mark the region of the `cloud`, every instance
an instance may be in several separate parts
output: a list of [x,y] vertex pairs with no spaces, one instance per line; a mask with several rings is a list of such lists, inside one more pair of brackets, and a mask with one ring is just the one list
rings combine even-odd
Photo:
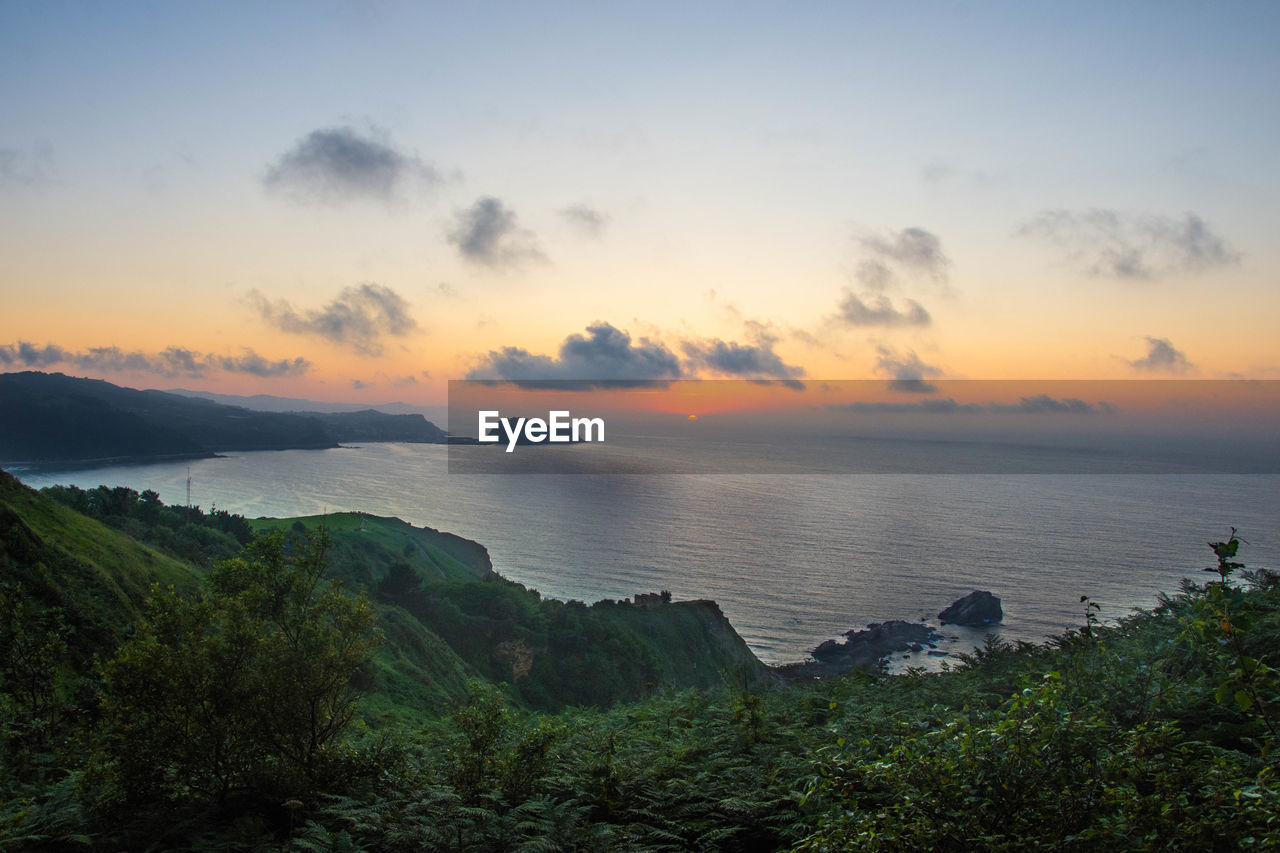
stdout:
[[16,344],[0,346],[0,364],[39,368],[63,364],[83,369],[111,372],[145,372],[170,377],[183,375],[197,379],[212,371],[245,373],[263,377],[295,376],[304,374],[310,367],[310,362],[301,357],[271,361],[246,348],[240,356],[204,354],[180,346],[171,346],[158,353],[122,350],[117,346],[92,347],[82,351],[70,351],[54,344],[41,346],[21,341]]
[[925,308],[913,299],[905,299],[903,309],[896,308],[888,297],[881,295],[875,296],[871,303],[846,290],[845,298],[841,301],[838,319],[849,325],[859,327],[877,326],[886,327],[917,326],[928,326],[931,322],[931,316]]
[[772,348],[772,344],[745,344],[717,339],[706,339],[697,341],[686,341],[681,345],[693,368],[704,368],[721,375],[757,379],[776,379],[785,380],[788,386],[799,390],[805,387],[797,379],[805,374],[803,368],[785,364]]
[[271,361],[246,348],[243,354],[237,357],[219,356],[216,361],[218,367],[227,372],[243,373],[265,378],[303,375],[309,368],[311,362],[301,357]]
[[1149,347],[1148,355],[1129,362],[1130,366],[1138,370],[1146,372],[1159,372],[1181,374],[1186,373],[1195,366],[1188,361],[1184,353],[1176,349],[1169,340],[1149,337],[1145,337]]
[[69,355],[69,361],[79,367],[115,372],[153,372],[172,375],[176,372],[168,364],[166,360],[135,351],[129,352],[123,351],[115,346],[90,348],[83,352]]
[[918,281],[925,279],[941,284],[945,293],[950,264],[938,236],[922,228],[910,227],[894,232],[864,235],[855,238],[860,248],[860,258],[852,274],[861,287],[859,293],[847,288],[833,322],[854,327],[925,327],[931,325],[932,318],[928,310],[915,299],[903,297],[900,307],[885,292],[896,288],[904,280]]
[[373,383],[369,383],[359,379],[352,379],[350,383],[352,388],[356,390],[362,390],[372,386]]
[[46,143],[40,143],[27,150],[12,148],[0,148],[0,187],[29,187],[47,183],[50,179],[53,163],[52,148]]
[[317,336],[367,355],[376,356],[383,352],[383,336],[404,337],[418,328],[404,299],[388,287],[374,283],[365,283],[343,289],[339,296],[322,308],[300,311],[284,300],[270,301],[255,289],[247,298],[268,324],[288,333]]
[[1090,403],[1074,398],[1058,399],[1042,394],[1030,397],[1024,397],[1016,404],[990,402],[961,404],[951,398],[926,400],[911,403],[887,402],[857,402],[846,404],[831,404],[826,407],[830,410],[873,414],[910,414],[914,413],[935,414],[1058,414],[1081,415],[1115,414],[1119,408],[1109,402]]
[[1114,413],[1117,408],[1112,404],[1104,401],[1094,405],[1076,398],[1067,398],[1057,399],[1044,394],[1030,397],[1022,397],[1017,405],[988,404],[988,410],[1000,413],[1059,414],[1095,414],[1099,412]]
[[68,354],[60,347],[50,344],[41,347],[28,342],[20,341],[16,344],[0,346],[0,362],[6,365],[17,364],[21,366],[40,368],[68,361]]
[[351,127],[336,127],[312,131],[270,166],[261,180],[266,190],[298,203],[336,205],[359,200],[389,203],[399,199],[405,191],[433,186],[442,180],[435,169],[414,155],[405,153],[392,146],[385,132],[374,129],[365,137]]
[[563,341],[555,357],[531,353],[523,348],[509,347],[491,351],[481,357],[479,365],[467,374],[466,379],[516,381],[527,387],[556,387],[554,383],[566,380],[576,380],[583,383],[582,387],[625,387],[629,385],[644,385],[655,380],[677,379],[683,375],[679,358],[666,346],[643,337],[633,345],[630,335],[606,322],[597,322],[587,327],[586,334],[572,334]]
[[1205,273],[1238,264],[1242,256],[1197,215],[1188,213],[1181,218],[1150,214],[1125,214],[1109,209],[1074,211],[1055,209],[1042,212],[1019,227],[1017,234],[1050,243],[1061,251],[1066,264],[1090,276],[1134,281],[1153,280],[1169,275]]
[[937,386],[924,380],[942,377],[943,371],[938,367],[924,363],[913,350],[902,356],[884,347],[878,347],[878,358],[873,372],[890,378],[889,386],[891,390],[907,393],[916,393],[929,394],[937,391]]
[[931,414],[978,413],[985,411],[985,404],[959,404],[953,398],[924,400],[917,402],[856,402],[845,404],[828,404],[826,408],[832,411],[848,411],[858,413],[893,414],[927,413]]
[[585,204],[578,203],[564,208],[559,211],[560,216],[564,219],[584,236],[597,238],[601,236],[610,219],[608,215]]
[[870,290],[881,291],[896,283],[901,277],[926,278],[945,284],[947,280],[950,264],[937,235],[918,227],[910,227],[887,234],[861,236],[857,238],[862,258],[855,270],[855,276],[862,285]]
[[989,173],[979,170],[963,169],[947,162],[934,160],[920,170],[920,177],[923,182],[932,186],[940,186],[946,184],[961,182],[969,183],[981,187],[991,186],[995,181],[994,177]]
[[920,170],[920,176],[923,181],[930,184],[938,184],[954,178],[961,172],[958,168],[948,163],[940,161],[932,161]]
[[464,259],[477,264],[494,268],[517,268],[529,262],[544,262],[546,258],[539,248],[534,234],[519,227],[515,212],[507,208],[499,199],[492,197],[481,197],[467,210],[457,212],[454,226],[447,235],[448,241],[457,246]]
[[166,368],[174,374],[184,374],[195,377],[203,374],[205,367],[202,356],[196,352],[182,347],[170,346],[158,355],[158,359]]

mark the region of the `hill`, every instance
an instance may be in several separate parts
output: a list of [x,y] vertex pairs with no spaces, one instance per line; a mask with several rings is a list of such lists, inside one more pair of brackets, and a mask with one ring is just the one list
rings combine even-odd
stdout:
[[91,656],[114,648],[140,613],[140,604],[153,583],[172,587],[192,594],[199,588],[200,572],[190,564],[146,546],[120,532],[57,503],[25,486],[6,472],[0,471],[0,581],[11,588],[18,584],[36,613],[57,609],[63,614],[75,659],[85,668]]
[[292,413],[262,412],[159,391],[124,388],[102,381],[29,371],[0,374],[0,464],[100,463],[128,460],[208,456],[220,451],[332,448],[344,441],[401,441],[443,443],[446,434],[419,414],[390,415],[370,410],[339,413]]
[[57,608],[66,614],[86,655],[109,652],[130,629],[153,582],[193,594],[210,565],[234,555],[252,532],[279,531],[289,542],[304,541],[323,527],[331,541],[324,555],[329,573],[352,592],[367,590],[387,641],[376,651],[366,678],[370,719],[424,719],[465,696],[469,678],[509,684],[513,702],[550,711],[572,705],[607,705],[644,698],[658,690],[718,686],[726,680],[758,685],[768,674],[712,601],[643,605],[605,600],[592,605],[548,599],[495,573],[485,547],[460,536],[394,519],[347,512],[302,518],[245,520],[227,513],[164,506],[153,492],[138,493],[124,487],[89,489],[54,485],[37,494],[3,472],[0,511],[0,551],[5,581],[18,581],[41,608]]
[[257,411],[280,412],[317,412],[321,413],[362,411],[371,409],[388,414],[421,414],[429,420],[434,417],[443,419],[447,412],[447,406],[417,406],[401,402],[388,402],[371,405],[363,403],[347,403],[306,399],[263,394],[247,395],[232,395],[198,390],[174,388],[165,389],[167,393],[205,399],[213,402],[241,407]]
[[[5,849],[684,850],[1275,850],[1279,811],[1280,677],[1272,664],[1280,633],[1280,574],[1244,571],[1237,535],[1213,544],[1215,574],[1114,625],[1100,625],[1085,601],[1083,626],[1039,646],[992,641],[949,671],[891,676],[861,671],[827,681],[784,685],[733,668],[745,650],[712,602],[553,602],[493,574],[482,547],[431,529],[356,514],[252,522],[268,537],[207,575],[0,476],[0,847]],[[316,722],[340,718],[304,700],[329,695],[328,663],[350,652],[335,642],[371,630],[371,614],[382,634],[381,648],[339,688],[364,687],[363,724],[316,729]],[[62,493],[63,500],[112,503],[107,519],[165,519],[160,509],[106,489]],[[327,540],[314,529],[322,522],[332,529],[326,555],[342,590],[293,572]],[[324,737],[304,766],[278,736],[299,730]],[[139,598],[151,582],[174,584],[175,594],[160,594],[131,632]],[[364,585],[373,603],[347,595]]]
[[279,530],[300,536],[323,526],[333,541],[326,555],[332,573],[350,587],[370,590],[389,641],[377,654],[379,689],[370,699],[381,712],[399,717],[413,716],[465,694],[467,677],[509,685],[512,699],[528,707],[551,710],[573,705],[608,706],[614,702],[638,700],[659,690],[719,686],[727,680],[756,685],[768,678],[767,669],[752,653],[713,601],[693,601],[646,605],[604,600],[591,605],[548,599],[495,573],[486,550],[472,541],[427,527],[417,528],[401,520],[354,513],[339,513],[295,519],[258,519],[250,522],[258,531]]

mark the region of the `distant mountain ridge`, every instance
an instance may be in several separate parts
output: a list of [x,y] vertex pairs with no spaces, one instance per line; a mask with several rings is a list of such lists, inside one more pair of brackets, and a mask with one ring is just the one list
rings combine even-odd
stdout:
[[206,400],[217,403],[245,408],[253,411],[289,413],[318,413],[351,412],[372,410],[389,414],[419,414],[430,420],[434,418],[443,419],[447,414],[447,406],[415,406],[401,401],[373,404],[333,402],[264,394],[246,395],[234,395],[198,390],[174,388],[165,389],[165,393]]
[[58,373],[27,372],[0,374],[0,463],[9,465],[73,463],[88,464],[209,456],[220,451],[236,451],[333,448],[343,441],[396,441],[444,444],[447,434],[420,414],[387,414],[371,410],[351,412],[264,412],[161,391],[131,389],[99,380],[71,377]]

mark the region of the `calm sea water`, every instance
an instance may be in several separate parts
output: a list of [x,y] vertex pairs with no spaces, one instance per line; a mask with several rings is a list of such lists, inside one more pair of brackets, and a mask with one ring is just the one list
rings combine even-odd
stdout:
[[[972,589],[990,589],[1004,600],[1003,636],[1036,641],[1082,623],[1081,594],[1100,602],[1111,619],[1175,590],[1181,577],[1202,579],[1212,557],[1205,543],[1237,527],[1248,542],[1242,557],[1250,567],[1280,567],[1280,476],[1201,474],[850,475],[485,475],[449,474],[444,446],[389,443],[331,450],[245,453],[201,461],[53,472],[14,471],[27,484],[121,485],[158,491],[165,502],[184,504],[189,466],[193,503],[254,516],[307,515],[339,510],[359,510],[450,531],[484,543],[500,573],[552,597],[592,601],[669,588],[677,598],[714,598],[758,656],[770,664],[800,659],[821,640],[877,620],[930,616]],[[974,635],[951,631],[966,643]]]

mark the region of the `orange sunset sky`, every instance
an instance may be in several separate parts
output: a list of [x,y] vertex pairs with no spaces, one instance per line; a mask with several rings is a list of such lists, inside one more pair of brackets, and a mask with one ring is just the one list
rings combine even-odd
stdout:
[[451,378],[1083,379],[1279,377],[1280,266],[1279,55],[1273,45],[1280,8],[1266,3],[683,4],[0,3],[0,371],[47,369],[134,386],[440,406]]

